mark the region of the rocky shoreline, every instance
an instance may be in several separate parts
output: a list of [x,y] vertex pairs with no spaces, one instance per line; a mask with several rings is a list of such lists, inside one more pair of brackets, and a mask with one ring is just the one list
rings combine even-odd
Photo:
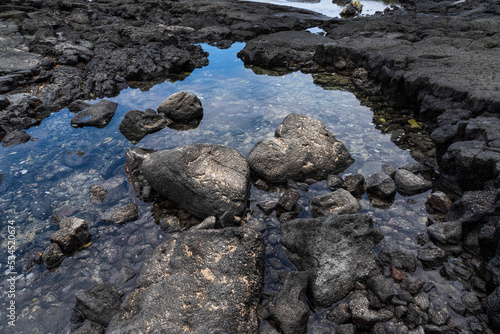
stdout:
[[[77,308],[87,320],[73,332],[102,332],[102,325],[117,333],[149,326],[151,300],[164,311],[169,301],[161,301],[161,291],[185,285],[193,290],[170,291],[182,295],[211,290],[198,298],[173,300],[175,310],[185,309],[192,318],[181,319],[173,313],[169,315],[178,322],[170,324],[173,332],[219,328],[222,332],[256,333],[262,319],[273,326],[259,328],[261,333],[305,333],[310,310],[329,308],[327,319],[334,323],[336,333],[492,333],[500,327],[500,126],[499,68],[500,60],[500,5],[491,0],[442,1],[412,0],[402,9],[375,16],[350,19],[330,19],[306,11],[246,2],[190,1],[183,2],[92,0],[40,0],[22,1],[10,0],[0,6],[0,32],[3,42],[0,51],[0,135],[5,143],[27,141],[21,130],[35,125],[52,112],[93,97],[113,96],[126,86],[172,77],[179,78],[207,63],[206,53],[192,43],[205,42],[224,47],[235,41],[249,41],[238,56],[250,65],[318,73],[333,72],[350,76],[353,84],[369,100],[396,106],[413,106],[437,146],[437,163],[422,160],[429,165],[388,170],[372,179],[329,180],[332,189],[347,189],[336,194],[348,203],[365,192],[390,197],[397,192],[411,192],[420,181],[412,177],[427,168],[459,198],[453,204],[435,192],[434,214],[429,217],[428,238],[419,236],[419,252],[385,245],[376,261],[372,251],[379,238],[368,216],[350,212],[307,220],[295,219],[301,209],[293,192],[266,209],[279,211],[287,255],[299,271],[280,276],[284,284],[276,298],[258,307],[263,269],[262,239],[258,234],[235,226],[242,222],[232,214],[241,215],[249,178],[244,161],[238,164],[239,187],[237,209],[224,217],[223,211],[193,211],[196,217],[217,215],[213,221],[201,221],[202,226],[231,227],[217,231],[193,231],[176,234],[158,248],[140,274],[137,290],[124,302],[117,317],[102,322],[88,315],[102,309],[110,296],[117,299],[115,290],[96,293],[92,289],[90,300],[103,302],[83,307],[77,296]],[[428,303],[431,284],[411,277],[415,269],[441,267],[442,276],[462,282],[471,291],[455,298],[448,308]],[[257,168],[251,160],[261,163],[270,154],[254,154],[247,159],[254,173],[270,182],[292,180],[294,187],[307,187],[307,177],[324,178],[341,170],[310,173],[310,169],[294,175],[263,176],[269,167]],[[353,262],[357,253],[363,257],[362,266],[347,270],[351,276],[327,268],[346,267],[334,257],[344,251]],[[221,168],[235,169],[223,148],[205,148],[202,157],[223,150]],[[282,137],[283,127],[266,145],[305,145]],[[211,249],[226,248],[222,266],[213,265]],[[451,313],[466,318],[467,329],[449,320]],[[158,265],[153,261],[157,253],[171,252],[165,263]],[[157,180],[156,167],[150,163],[144,179]],[[302,30],[319,25],[326,33],[323,37]],[[447,258],[463,254],[464,262],[448,263]],[[340,243],[339,248],[329,249],[321,242]],[[200,238],[215,239],[207,245],[198,244]],[[331,199],[318,199],[314,205],[326,205]],[[229,297],[210,304],[218,294]],[[186,155],[186,150],[181,149],[168,155]],[[204,321],[213,310],[220,316]],[[227,277],[240,277],[225,287]],[[356,183],[362,189],[349,188],[348,182]],[[230,306],[247,305],[238,312]],[[186,164],[201,158],[188,156]],[[166,326],[160,318],[154,326]],[[142,159],[153,152],[140,152]],[[344,231],[344,223],[355,226]],[[330,290],[340,291],[333,299]],[[332,288],[328,281],[342,284]],[[347,185],[334,186],[334,180]],[[328,206],[316,212],[328,212]],[[311,305],[304,303],[306,295]]]

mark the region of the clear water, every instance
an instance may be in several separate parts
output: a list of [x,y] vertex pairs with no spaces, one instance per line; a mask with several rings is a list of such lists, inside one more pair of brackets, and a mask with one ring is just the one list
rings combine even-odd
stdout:
[[[134,287],[134,279],[126,282],[125,267],[137,271],[146,257],[165,235],[153,221],[150,205],[137,200],[126,179],[123,167],[126,149],[133,146],[119,131],[118,127],[126,112],[135,109],[155,108],[166,98],[177,91],[187,91],[200,96],[204,109],[204,117],[197,129],[179,131],[168,128],[145,137],[136,146],[158,149],[166,149],[197,142],[213,143],[231,147],[246,155],[261,138],[274,135],[274,130],[289,113],[301,113],[320,119],[347,148],[356,161],[344,174],[361,173],[366,177],[380,171],[382,164],[389,163],[397,167],[414,161],[407,150],[402,150],[391,141],[390,135],[382,133],[374,127],[372,110],[362,105],[351,92],[338,90],[326,90],[314,84],[312,76],[298,72],[279,76],[257,75],[235,56],[244,44],[238,43],[225,51],[203,44],[210,55],[210,65],[196,70],[183,81],[159,83],[146,91],[129,88],[110,100],[120,104],[110,124],[102,130],[91,127],[75,129],[69,125],[73,115],[66,109],[53,114],[38,126],[27,131],[35,140],[22,145],[0,149],[0,173],[5,175],[0,185],[1,247],[6,250],[7,221],[13,221],[17,231],[17,263],[16,308],[18,317],[14,331],[4,321],[0,322],[0,333],[64,333],[69,331],[75,292],[97,283],[114,283],[126,293]],[[398,195],[390,209],[373,209],[366,196],[360,200],[364,211],[373,215],[376,226],[387,236],[383,242],[401,243],[416,248],[416,235],[425,231],[426,212],[424,208],[427,193],[408,198]],[[50,236],[58,228],[47,219],[55,212],[88,220],[93,238],[90,246],[64,261],[57,269],[48,271],[43,264],[36,264],[23,274],[23,266],[50,244]],[[273,293],[281,287],[276,272],[290,267],[279,244],[280,232],[279,223],[274,215],[267,217],[255,206],[257,202],[279,198],[283,192],[265,192],[252,187],[250,218],[266,221],[266,291]],[[140,206],[140,220],[120,226],[100,223],[98,218],[108,208],[90,203],[89,187],[94,184],[106,184],[115,189],[113,206],[135,202]],[[307,202],[312,197],[329,191],[323,181],[312,186],[300,200],[305,209],[301,216],[310,216]],[[7,264],[6,251],[0,253],[0,269],[3,283],[10,274]],[[323,315],[311,316],[310,328],[329,327]],[[4,311],[8,303],[6,283],[0,286],[0,308]]]

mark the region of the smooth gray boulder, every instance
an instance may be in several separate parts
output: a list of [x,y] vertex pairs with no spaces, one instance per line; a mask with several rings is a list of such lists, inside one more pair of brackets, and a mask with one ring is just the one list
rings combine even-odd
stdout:
[[136,110],[131,110],[127,112],[119,126],[120,131],[127,139],[133,143],[138,142],[148,134],[156,132],[161,130],[172,123],[172,121],[163,115],[157,114],[153,109],[146,109],[146,111]]
[[201,116],[203,113],[203,108],[200,99],[196,95],[185,92],[177,92],[169,97],[160,104],[157,109],[158,113],[159,114],[163,115],[172,120],[180,122],[186,122]]
[[217,145],[203,144],[193,144],[169,150],[159,151],[148,154],[144,157],[141,168],[143,177],[151,187],[163,196],[178,204],[182,208],[202,219],[212,215],[217,217],[227,212],[236,215],[240,215],[244,212],[249,188],[249,178],[250,172],[246,161],[241,154],[233,149]]
[[145,262],[137,279],[137,289],[130,294],[122,305],[120,313],[113,318],[106,331],[107,334],[136,333],[142,332],[147,328],[150,333],[184,333],[187,325],[191,333],[258,333],[259,321],[257,311],[260,306],[261,293],[264,271],[264,242],[261,234],[246,228],[226,228],[218,230],[202,230],[171,234],[166,236],[167,240],[155,249]]
[[308,298],[316,309],[326,308],[345,297],[354,288],[356,281],[366,279],[377,266],[373,249],[376,243],[380,241],[379,234],[373,229],[371,218],[363,214],[350,214],[346,215],[333,215],[325,217],[306,219],[296,219],[281,224],[283,236],[281,240],[292,263],[300,270],[309,272],[309,279]]
[[353,163],[353,159],[345,147],[331,132],[327,130],[324,124],[318,120],[308,116],[294,113],[287,116],[275,131],[275,137],[263,139],[254,146],[246,159],[252,171],[267,182],[286,182],[290,179],[299,181],[311,178],[319,180],[324,179],[330,174],[337,174],[343,171]]
[[394,179],[397,191],[401,194],[405,196],[409,196],[417,194],[424,192],[432,187],[432,182],[423,179],[419,177],[413,173],[407,170],[403,169],[399,169],[396,173]]
[[382,172],[371,175],[366,181],[367,185],[367,192],[378,197],[382,199],[390,199],[395,197],[396,191],[396,187],[394,182],[392,178],[387,174]]
[[450,221],[448,222],[438,222],[434,224],[427,227],[427,231],[430,236],[440,242],[444,244],[458,244],[461,242],[462,232],[462,223],[458,221]]
[[136,221],[139,217],[139,212],[138,207],[135,203],[131,203],[126,205],[112,208],[106,211],[101,218],[101,221],[114,224],[118,225],[122,225],[127,222]]
[[314,217],[325,216],[336,214],[350,214],[359,212],[361,210],[361,206],[353,195],[348,191],[344,189],[340,188],[331,193],[314,197],[308,202],[312,207],[312,212]]
[[76,127],[92,126],[100,128],[104,128],[108,125],[115,113],[118,106],[118,104],[114,102],[107,100],[102,100],[81,111],[77,114],[71,119],[71,126]]

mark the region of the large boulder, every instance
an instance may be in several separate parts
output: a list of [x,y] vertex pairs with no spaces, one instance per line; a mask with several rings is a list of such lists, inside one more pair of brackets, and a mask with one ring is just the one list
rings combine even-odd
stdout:
[[137,287],[123,303],[120,314],[113,318],[105,333],[137,333],[146,331],[150,333],[182,333],[187,331],[195,333],[258,333],[259,321],[257,312],[260,302],[264,271],[264,242],[261,234],[246,228],[225,228],[227,229],[191,231],[167,235],[167,240],[156,249],[145,262],[137,280]]
[[371,218],[363,214],[349,214],[347,215],[333,215],[325,217],[306,219],[295,219],[282,224],[282,230],[283,234],[281,242],[285,247],[289,258],[299,270],[307,271],[309,275],[308,297],[315,308],[326,308],[345,297],[354,288],[356,281],[366,279],[377,266],[373,249],[376,243],[380,241],[378,233],[373,229]]
[[142,174],[151,187],[163,196],[177,203],[180,207],[201,218],[205,218],[209,216],[219,216],[226,212],[241,216],[245,209],[249,187],[249,177],[250,173],[248,165],[242,155],[233,149],[217,145],[203,144],[192,144],[174,149],[155,152],[147,155],[142,162]]
[[169,97],[160,104],[157,109],[158,113],[163,115],[170,119],[180,122],[186,122],[196,118],[202,116],[203,112],[202,105],[200,99],[196,95],[185,92],[177,92]]
[[118,105],[117,103],[106,100],[103,100],[81,111],[71,119],[71,126],[76,127],[92,126],[100,128],[104,128],[108,125],[115,113]]
[[293,113],[287,116],[276,130],[274,138],[266,138],[257,143],[248,155],[247,160],[252,171],[267,182],[286,182],[290,179],[295,180],[303,180],[307,178],[324,179],[330,174],[337,174],[343,171],[353,163],[353,159],[345,147],[331,132],[327,130],[324,124],[318,120],[308,116]]

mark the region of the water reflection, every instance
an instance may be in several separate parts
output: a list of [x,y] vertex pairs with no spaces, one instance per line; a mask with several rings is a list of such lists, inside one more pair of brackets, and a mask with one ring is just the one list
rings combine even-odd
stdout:
[[[391,136],[380,132],[373,124],[373,111],[364,105],[349,91],[325,89],[313,83],[313,76],[297,72],[285,75],[255,75],[256,68],[246,68],[235,55],[244,45],[239,42],[225,51],[205,45],[204,49],[210,53],[210,66],[196,70],[182,81],[160,83],[145,90],[130,87],[111,100],[119,104],[114,117],[105,129],[70,127],[70,120],[74,115],[66,109],[52,115],[38,126],[27,130],[34,140],[22,145],[0,149],[0,174],[5,175],[0,187],[0,212],[3,212],[1,229],[5,236],[6,220],[15,220],[17,228],[18,257],[17,304],[18,308],[17,333],[63,332],[69,330],[75,292],[97,283],[115,283],[118,289],[129,291],[134,284],[133,276],[149,253],[160,243],[164,233],[155,223],[151,211],[152,205],[138,201],[126,178],[123,168],[126,149],[133,146],[117,129],[127,111],[154,109],[167,97],[178,91],[186,91],[197,95],[202,101],[205,116],[196,127],[185,131],[167,128],[142,138],[135,146],[158,149],[165,149],[200,142],[224,145],[236,149],[245,156],[260,139],[273,135],[275,129],[289,113],[299,113],[318,118],[344,144],[356,161],[344,174],[360,173],[367,177],[381,170],[382,164],[388,163],[397,167],[414,161],[408,150],[400,150],[391,140]],[[386,235],[386,242],[415,244],[415,235],[425,232],[426,213],[424,207],[426,194],[416,195],[409,204],[408,198],[397,195],[393,205],[387,209],[372,207],[366,194],[361,199],[362,210],[372,215],[378,228]],[[35,262],[37,257],[50,243],[50,236],[58,228],[47,219],[54,213],[82,218],[89,222],[92,245],[71,257],[65,258],[60,267],[50,272],[43,265]],[[269,226],[266,232],[266,290],[272,292],[279,288],[278,270],[291,267],[279,243],[280,234],[279,223],[274,214],[267,216],[255,206],[258,202],[279,199],[283,191],[267,192],[252,187],[249,219],[261,220]],[[109,208],[134,202],[139,205],[140,220],[120,226],[103,223],[99,219]],[[310,198],[330,191],[324,181],[311,186],[307,192],[302,192],[303,217],[311,216],[308,204]],[[93,204],[88,196],[90,185],[105,185],[112,195],[105,204]],[[7,275],[5,252],[0,255],[1,271]],[[2,286],[0,301],[5,304],[5,290]],[[0,332],[6,333],[5,323],[1,323]],[[1,246],[7,248],[4,239]]]

